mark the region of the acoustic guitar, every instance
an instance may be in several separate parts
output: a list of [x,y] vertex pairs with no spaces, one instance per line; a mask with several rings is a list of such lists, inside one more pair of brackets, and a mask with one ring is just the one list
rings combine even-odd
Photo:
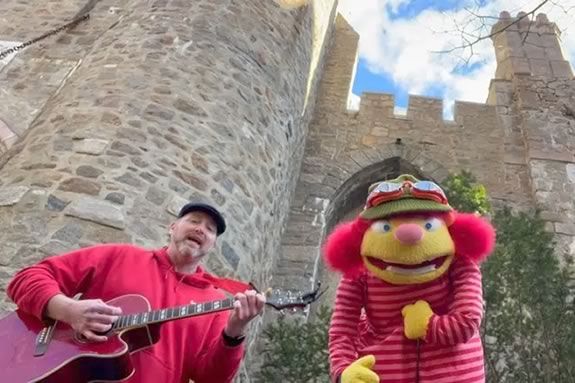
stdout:
[[[48,324],[18,309],[0,320],[0,381],[8,383],[62,383],[115,382],[128,379],[134,372],[130,354],[154,345],[159,339],[159,330],[161,323],[232,309],[234,298],[187,305],[156,310],[152,310],[147,299],[140,295],[122,295],[106,303],[122,308],[122,314],[106,334],[109,338],[103,342],[91,342],[82,337],[66,324],[61,322],[55,322]],[[313,291],[305,294],[292,291],[273,290],[267,293],[266,304],[277,310],[296,309],[304,308],[319,298],[319,286]]]

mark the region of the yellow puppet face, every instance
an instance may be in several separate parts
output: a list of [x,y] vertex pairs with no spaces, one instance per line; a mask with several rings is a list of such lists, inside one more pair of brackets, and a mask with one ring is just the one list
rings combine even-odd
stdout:
[[387,282],[400,285],[425,283],[434,280],[445,273],[453,260],[455,247],[445,223],[441,218],[433,217],[399,217],[374,221],[363,237],[361,248],[362,259],[367,269],[376,276]]

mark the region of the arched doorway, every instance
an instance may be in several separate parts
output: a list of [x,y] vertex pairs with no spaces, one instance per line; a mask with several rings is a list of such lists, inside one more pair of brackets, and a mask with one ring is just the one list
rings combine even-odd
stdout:
[[[379,180],[395,178],[402,174],[408,173],[417,177],[441,182],[449,173],[435,161],[418,153],[417,160],[413,162],[398,154],[388,156],[382,155],[374,161],[372,155],[361,156],[365,161],[355,161],[361,167],[346,178],[342,177],[327,194],[308,193],[307,197],[302,199],[301,205],[293,205],[286,231],[297,231],[298,235],[283,239],[280,257],[274,272],[274,286],[304,290],[311,288],[319,281],[329,290],[310,310],[311,315],[322,305],[329,305],[333,302],[339,276],[327,270],[322,261],[321,248],[325,237],[338,223],[355,217],[363,207],[369,185]],[[304,194],[305,185],[299,185],[296,194]],[[339,167],[343,159],[336,158],[332,164]]]

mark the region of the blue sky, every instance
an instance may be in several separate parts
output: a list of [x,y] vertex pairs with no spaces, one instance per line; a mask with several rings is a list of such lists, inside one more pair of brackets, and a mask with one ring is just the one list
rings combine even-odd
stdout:
[[457,0],[417,0],[400,4],[396,9],[391,5],[386,7],[389,13],[391,20],[404,19],[411,19],[426,10],[432,9],[439,11],[446,11],[457,8],[461,1]]
[[[444,99],[444,117],[450,118],[454,100],[485,103],[490,80],[493,78],[496,66],[492,42],[488,39],[474,45],[473,55],[470,50],[457,50],[448,54],[439,54],[432,52],[450,49],[461,44],[461,33],[453,33],[456,21],[468,28],[477,28],[477,23],[464,8],[472,9],[482,15],[497,16],[500,11],[507,10],[514,16],[521,10],[529,11],[539,4],[541,0],[339,0],[339,10],[360,35],[360,51],[351,104],[357,107],[360,95],[364,92],[394,93],[397,113],[402,113],[408,102],[408,93]],[[563,30],[562,43],[567,58],[575,62],[575,0],[560,0],[564,8],[574,7],[569,13],[550,3],[538,10],[544,13]],[[488,34],[491,25],[485,25],[480,35]]]

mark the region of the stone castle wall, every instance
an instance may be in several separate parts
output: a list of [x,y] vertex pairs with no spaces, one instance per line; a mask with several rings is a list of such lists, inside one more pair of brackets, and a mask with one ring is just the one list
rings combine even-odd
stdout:
[[0,210],[0,311],[15,307],[3,295],[8,280],[18,269],[51,255],[87,245],[105,242],[130,242],[154,248],[166,244],[169,223],[183,203],[193,198],[210,201],[220,206],[230,225],[206,265],[216,273],[252,281],[263,289],[269,286],[300,165],[334,15],[335,0],[317,0],[297,9],[283,9],[271,1],[204,0],[191,2],[178,0],[84,1],[3,1],[0,5],[0,39],[4,47],[33,38],[70,20],[83,7],[91,8],[90,19],[72,30],[28,48],[0,63]]
[[[406,172],[441,182],[451,172],[470,170],[486,186],[496,205],[506,204],[521,209],[539,208],[559,240],[559,252],[575,254],[575,160],[575,85],[571,68],[561,54],[556,27],[540,14],[532,24],[519,23],[493,38],[498,65],[486,103],[455,102],[454,120],[444,120],[442,100],[411,95],[406,116],[395,116],[393,95],[371,93],[363,94],[358,112],[346,109],[355,70],[359,37],[341,16],[335,17],[335,0],[315,0],[300,8],[283,9],[271,1],[202,0],[189,3],[178,0],[132,0],[121,3],[109,0],[27,1],[3,0],[0,9],[0,47],[23,42],[71,19],[82,8],[91,10],[91,18],[72,31],[44,41],[0,62],[0,235],[0,295],[15,270],[47,256],[82,246],[104,242],[129,242],[152,247],[165,244],[168,224],[179,207],[188,199],[204,199],[220,205],[231,226],[207,265],[219,275],[232,275],[263,286],[306,288],[318,280],[336,283],[322,267],[319,255],[324,236],[339,221],[354,216],[364,201],[368,184]],[[502,28],[514,19],[504,12],[494,28]],[[1,294],[0,311],[14,308]],[[250,381],[245,369],[239,380]]]

